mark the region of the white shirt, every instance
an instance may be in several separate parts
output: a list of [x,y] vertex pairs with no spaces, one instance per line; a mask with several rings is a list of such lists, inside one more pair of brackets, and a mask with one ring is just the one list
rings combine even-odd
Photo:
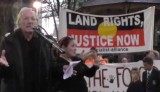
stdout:
[[147,71],[147,78],[151,75],[153,68],[149,71]]

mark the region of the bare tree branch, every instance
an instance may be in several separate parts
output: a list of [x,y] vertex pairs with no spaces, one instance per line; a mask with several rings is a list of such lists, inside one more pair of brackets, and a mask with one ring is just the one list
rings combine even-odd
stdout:
[[68,9],[71,9],[71,0],[68,0]]
[[73,6],[73,10],[76,10],[76,5],[78,0],[74,0]]
[[59,13],[60,5],[60,1],[59,0],[55,0],[57,1],[57,14],[59,17]]

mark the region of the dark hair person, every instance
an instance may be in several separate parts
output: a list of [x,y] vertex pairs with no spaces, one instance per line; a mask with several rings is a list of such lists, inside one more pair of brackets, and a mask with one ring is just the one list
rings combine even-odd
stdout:
[[[57,59],[57,63],[54,70],[55,72],[53,76],[54,82],[53,80],[54,85],[53,92],[88,92],[88,90],[86,82],[84,78],[84,76],[91,77],[95,75],[97,69],[99,68],[98,65],[94,65],[91,67],[90,68],[86,65],[85,64],[83,60],[88,59],[86,58],[90,55],[93,55],[97,60],[96,52],[92,51],[89,52],[82,57],[80,58],[76,57],[76,45],[73,38],[67,36],[67,37],[62,38],[59,42],[59,46],[66,52],[62,54],[59,54],[59,57]],[[67,68],[70,62],[78,61],[80,60],[81,62],[77,64],[74,68],[74,72],[72,76],[67,79],[63,79],[64,70]]]
[[143,59],[143,63],[145,71],[143,73],[143,77],[142,77],[144,89],[145,89],[145,92],[160,92],[160,71],[159,70],[154,68],[153,63],[154,65],[153,59],[150,57],[146,57]]

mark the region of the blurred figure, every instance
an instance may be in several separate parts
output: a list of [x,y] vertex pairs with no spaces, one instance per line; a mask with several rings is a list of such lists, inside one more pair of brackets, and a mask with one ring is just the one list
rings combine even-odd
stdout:
[[138,68],[134,68],[131,70],[131,74],[132,80],[127,90],[127,92],[144,92],[144,89],[141,81],[140,80],[140,75],[139,77],[140,74]]
[[128,63],[128,59],[125,57],[123,58],[122,58],[121,62],[124,63]]
[[103,65],[107,64],[106,60],[101,56],[99,54],[98,58],[100,63]]
[[[59,43],[60,47],[66,52],[64,53],[60,53],[59,57],[57,59],[57,64],[54,68],[53,83],[54,84],[53,87],[54,87],[52,92],[88,92],[88,90],[86,82],[84,78],[84,76],[89,77],[93,77],[95,75],[96,71],[99,67],[99,65],[95,63],[89,68],[84,62],[84,60],[88,59],[91,55],[92,56],[92,60],[93,58],[96,63],[98,57],[95,51],[89,51],[87,54],[81,55],[81,58],[76,57],[76,45],[73,38],[67,36],[67,37],[62,38]],[[75,66],[73,70],[73,74],[70,78],[66,79],[63,79],[63,75],[68,66],[69,66],[70,62],[74,62],[75,61],[82,61],[79,64]]]
[[158,51],[154,50],[152,50],[146,53],[146,57],[149,57],[153,59],[154,60],[158,60],[160,55]]
[[149,57],[146,57],[143,59],[143,63],[145,70],[143,73],[143,78],[142,76],[143,80],[143,84],[145,91],[146,92],[160,92],[160,71],[154,68],[153,65],[153,59]]
[[[106,60],[104,59],[103,58],[100,54],[98,57],[98,60],[101,65],[102,64],[107,64]],[[86,61],[85,59],[85,63],[88,63],[93,64],[94,62],[94,60],[92,56],[90,56]],[[91,47],[90,51],[92,51],[96,52],[97,56],[98,55],[97,50],[95,47]]]
[[108,62],[109,64],[109,59],[107,57],[103,57],[103,58],[107,64]]

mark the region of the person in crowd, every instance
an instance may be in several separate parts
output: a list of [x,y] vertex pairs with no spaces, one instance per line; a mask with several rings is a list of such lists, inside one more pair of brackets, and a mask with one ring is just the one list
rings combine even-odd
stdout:
[[[100,54],[98,57],[98,59],[100,64],[107,64],[106,60],[104,59],[103,58]],[[92,56],[90,56],[86,61],[85,59],[85,63],[89,63],[93,64],[94,62],[94,60]],[[96,53],[98,56],[97,49],[95,47],[91,47],[90,50],[91,51],[97,52]]]
[[53,60],[55,59],[51,52],[48,44],[37,34],[35,32],[32,28],[36,26],[37,25],[37,21],[34,10],[33,12],[31,8],[25,7],[20,10],[20,11],[17,18],[17,29],[12,33],[6,37],[4,39],[2,43],[1,49],[0,64],[0,70],[1,88],[1,92],[49,92],[50,86],[49,87],[50,83],[49,77],[51,65],[52,62],[56,62]]
[[128,63],[129,62],[127,58],[125,57],[123,57],[121,61],[123,63]]
[[[57,59],[57,64],[54,68],[53,70],[55,70],[53,74],[53,87],[52,92],[88,92],[88,90],[86,82],[84,78],[84,76],[91,77],[95,75],[96,71],[99,67],[99,64],[96,63],[90,67],[87,66],[84,62],[88,57],[92,56],[95,61],[98,61],[98,59],[97,55],[95,51],[91,51],[83,55],[83,57],[81,54],[81,58],[77,57],[76,56],[76,45],[73,38],[72,38],[68,36],[63,38],[59,41],[60,48],[61,47],[64,51],[66,53],[60,53],[59,57]],[[63,76],[66,69],[70,63],[75,61],[82,61],[79,64],[74,67],[74,71],[72,76],[67,79],[63,79]]]
[[132,68],[131,72],[131,76],[132,80],[130,84],[129,85],[129,86],[127,90],[127,92],[144,92],[144,89],[141,81],[140,80],[140,74],[138,68]]
[[160,92],[160,71],[159,70],[154,68],[153,65],[153,59],[149,57],[145,57],[143,60],[143,63],[145,70],[143,73],[143,78],[142,76],[143,80],[143,85],[145,89],[145,92]]
[[107,64],[108,62],[109,64],[109,59],[107,57],[103,57],[103,58]]
[[99,55],[98,58],[99,58],[99,62],[103,65],[107,64],[107,61],[101,56],[103,55]]
[[152,51],[148,51],[146,54],[146,57],[149,57],[153,59],[154,60],[159,60],[160,55],[158,51],[154,50],[150,50]]

